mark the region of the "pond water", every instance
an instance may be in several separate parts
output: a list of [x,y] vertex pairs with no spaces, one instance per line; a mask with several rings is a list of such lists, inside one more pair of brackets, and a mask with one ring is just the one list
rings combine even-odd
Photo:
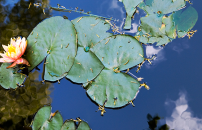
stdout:
[[[192,0],[193,6],[197,11],[199,16],[196,24],[192,30],[198,30],[191,39],[187,37],[176,39],[169,43],[164,47],[157,47],[154,45],[144,46],[145,52],[145,56],[150,57],[154,54],[158,57],[153,61],[151,65],[147,62],[143,65],[138,73],[136,73],[137,67],[129,70],[131,73],[138,77],[144,77],[143,81],[150,87],[150,90],[146,90],[145,88],[141,88],[137,98],[132,102],[136,105],[134,108],[131,104],[119,109],[110,109],[106,108],[106,112],[103,117],[98,110],[98,105],[90,100],[85,91],[81,86],[81,84],[75,84],[68,80],[64,79],[60,80],[60,84],[54,82],[52,87],[50,83],[41,84],[41,82],[33,81],[38,86],[38,94],[41,99],[35,99],[41,104],[36,108],[28,106],[32,114],[45,104],[51,104],[52,108],[52,112],[59,110],[64,120],[72,118],[75,119],[79,117],[83,120],[89,123],[90,127],[94,130],[141,130],[149,128],[147,117],[147,113],[153,116],[158,115],[162,118],[158,125],[160,126],[166,123],[172,128],[177,130],[181,128],[186,129],[202,129],[202,105],[201,101],[202,97],[202,54],[200,41],[201,27],[201,9],[202,1],[196,0]],[[37,2],[37,0],[15,1],[10,0],[8,1],[0,0],[1,4],[0,28],[0,44],[5,44],[9,41],[10,37],[20,35],[27,36],[38,23],[44,19],[51,16],[66,16],[71,20],[84,15],[79,13],[71,12],[72,13],[45,10],[46,14],[44,16],[43,11],[40,7],[32,10],[33,6],[30,7],[31,12],[27,11],[30,2]],[[91,11],[91,13],[97,15],[115,19],[116,26],[120,27],[120,31],[133,35],[137,32],[137,27],[140,22],[140,17],[145,16],[144,12],[140,10],[139,14],[135,14],[134,20],[132,20],[132,30],[122,30],[126,14],[126,12],[122,3],[117,0],[77,0],[71,1],[57,0],[43,1],[43,2],[53,7],[57,7],[57,3],[69,9],[78,7],[78,9],[82,9],[86,12]],[[5,100],[0,107],[1,115],[4,115],[3,111],[5,109],[13,109],[12,104],[11,106],[7,105],[11,99],[5,99]],[[38,81],[42,81],[41,75],[42,75],[43,66],[42,64],[37,67],[40,69],[38,73],[33,76],[35,79],[39,78]],[[44,89],[48,89],[52,92],[48,98],[50,92],[47,90],[39,90],[42,86]],[[11,90],[2,90],[1,95]],[[4,127],[7,124],[1,122],[0,127]],[[22,110],[29,103],[24,103]],[[17,101],[17,99],[11,101],[13,102]],[[19,106],[19,112],[21,107]]]

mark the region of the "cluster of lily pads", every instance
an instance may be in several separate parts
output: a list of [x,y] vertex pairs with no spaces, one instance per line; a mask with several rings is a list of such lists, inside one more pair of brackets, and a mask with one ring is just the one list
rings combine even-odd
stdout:
[[123,2],[124,5],[127,13],[127,16],[125,24],[124,29],[130,29],[131,27],[131,19],[133,15],[137,12],[137,7],[145,11],[146,15],[145,17],[140,18],[141,23],[138,27],[138,31],[135,36],[137,40],[141,42],[146,44],[149,43],[153,44],[154,43],[158,43],[155,45],[159,46],[160,45],[164,45],[170,42],[178,36],[178,38],[184,37],[184,36],[188,35],[190,39],[190,37],[197,31],[191,31],[191,30],[196,23],[198,18],[198,14],[196,10],[190,5],[188,8],[184,9],[186,7],[186,3],[193,4],[188,0],[151,0],[118,0],[122,2]]
[[63,119],[60,113],[57,110],[55,113],[51,113],[51,106],[46,106],[39,109],[40,110],[36,113],[32,126],[32,130],[64,130],[90,130],[90,128],[87,122],[84,121],[79,118],[75,119],[77,120],[72,119],[66,120],[63,125]]
[[[97,17],[91,16],[85,16],[77,18],[71,21],[65,18],[58,16],[46,19],[37,25],[30,34],[27,39],[28,43],[24,58],[29,62],[30,66],[27,67],[29,72],[39,65],[44,60],[44,64],[43,77],[44,81],[58,81],[64,77],[76,83],[82,83],[89,97],[99,105],[99,109],[104,113],[104,107],[108,107],[115,108],[124,106],[134,100],[141,86],[148,87],[144,84],[142,84],[136,79],[127,74],[129,68],[142,64],[146,60],[144,57],[144,51],[141,43],[157,43],[157,45],[164,45],[177,37],[182,37],[187,34],[196,23],[198,15],[194,8],[190,6],[183,13],[180,9],[186,6],[186,0],[178,0],[174,1],[170,0],[147,0],[143,1],[129,0],[121,0],[124,4],[128,15],[126,19],[125,29],[130,29],[131,18],[135,11],[137,6],[145,11],[147,15],[141,18],[141,23],[135,36],[132,36],[124,34],[114,35],[112,33],[106,32],[110,29],[111,21]],[[19,67],[5,69],[10,64],[6,63],[2,63],[0,70],[0,84],[5,88],[16,88],[17,84],[22,84],[25,78],[22,74],[18,73]]]
[[[120,107],[126,105],[135,98],[140,86],[139,81],[122,71],[130,68],[144,61],[144,52],[141,44],[133,37],[129,35],[114,35],[106,31],[110,29],[109,21],[96,17],[89,16],[81,17],[71,21],[60,16],[56,16],[47,19],[37,25],[30,34],[27,39],[28,43],[24,58],[29,62],[30,66],[28,68],[28,72],[33,69],[45,59],[44,66],[44,80],[49,81],[57,81],[64,77],[65,77],[76,83],[83,83],[89,97],[100,105],[104,105],[106,107]],[[0,69],[7,72],[1,73],[1,75],[4,79],[1,85],[6,88],[15,88],[17,83],[22,84],[24,76],[21,77],[19,73],[12,73],[17,68],[11,69],[5,69],[4,64],[3,64]],[[6,80],[5,78],[10,78],[11,76],[13,80],[10,84],[4,84]]]

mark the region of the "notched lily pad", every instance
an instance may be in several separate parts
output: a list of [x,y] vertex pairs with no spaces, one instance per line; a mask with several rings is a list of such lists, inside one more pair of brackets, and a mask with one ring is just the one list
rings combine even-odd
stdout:
[[34,119],[32,127],[33,130],[43,129],[44,130],[60,130],[63,124],[63,119],[59,112],[53,113],[56,114],[51,116],[51,106],[47,106],[42,108],[37,112],[37,113]]
[[[73,64],[77,49],[76,38],[76,33],[75,29],[73,25],[68,19],[64,19],[59,16],[55,16],[57,17],[52,17],[45,20],[40,23],[36,26],[32,32],[28,37],[28,44],[27,49],[25,54],[26,56],[25,58],[29,61],[30,65],[29,70],[31,70],[39,64],[46,56],[45,70],[44,79],[47,80],[51,81],[55,81],[63,77],[65,73],[69,71]],[[69,59],[66,58],[69,57]]]
[[130,29],[131,27],[131,21],[132,17],[136,10],[136,8],[138,5],[139,4],[144,0],[120,0],[118,1],[123,2],[126,12],[127,16],[126,17],[124,28],[125,29]]
[[184,0],[179,0],[175,1],[169,0],[147,0],[143,2],[137,6],[142,9],[147,13],[146,17],[142,17],[141,20],[141,24],[138,28],[138,32],[137,32],[135,37],[141,42],[146,44],[149,43],[155,43],[157,42],[156,46],[167,44],[177,37],[176,31],[176,29],[178,33],[178,37],[182,37],[188,33],[195,24],[197,20],[198,16],[198,15],[195,9],[190,6],[182,13],[182,10],[179,10],[186,6],[186,1]]
[[90,81],[96,77],[101,71],[104,67],[97,57],[91,51],[85,52],[83,48],[84,47],[78,47],[77,56],[76,55],[74,63],[71,69],[68,73],[66,77],[74,82],[79,83],[84,83],[88,81]]
[[145,56],[144,55],[143,49],[141,45],[134,37],[127,35],[116,35],[104,39],[94,46],[91,50],[96,55],[106,68],[110,69],[112,70],[117,68],[121,71],[132,67],[135,66],[143,61],[145,59],[141,56]]
[[76,126],[74,121],[72,120],[66,120],[63,125],[61,129],[62,130],[76,130]]
[[84,122],[86,121],[83,121],[79,122],[77,130],[91,130],[88,124],[89,123]]
[[175,11],[182,9],[184,6],[185,8],[186,2],[185,0],[146,0],[140,4],[139,7],[140,8],[146,11],[148,15],[149,13],[149,15],[152,14],[157,14],[161,15],[162,14],[167,14],[172,12]]
[[12,88],[14,89],[18,87],[17,84],[19,84],[19,85],[23,83],[25,79],[25,75],[19,74],[21,73],[17,73],[17,72],[19,69],[19,67],[11,68],[7,69],[5,68],[12,64],[8,63],[3,63],[0,68],[0,84],[3,88],[7,89]]
[[86,47],[92,48],[96,43],[103,39],[112,35],[112,34],[105,31],[108,31],[110,29],[110,25],[104,20],[100,18],[91,16],[83,16],[85,17],[80,17],[73,20],[72,21],[73,25],[74,24],[77,31],[78,43],[78,45],[84,47],[86,50]]
[[173,15],[173,20],[175,23],[175,24],[178,34],[179,39],[180,37],[184,37],[187,33],[187,32],[191,30],[196,23],[198,19],[198,14],[196,10],[191,6],[190,6],[184,11],[181,10],[176,12]]
[[128,74],[120,72],[121,73],[116,73],[111,70],[109,70],[105,68],[91,84],[88,84],[87,89],[87,93],[91,99],[100,105],[103,105],[105,102],[105,107],[110,107],[112,108],[121,107],[127,104],[132,100],[135,99],[136,96],[139,91],[139,89],[140,83],[135,79],[128,75]]

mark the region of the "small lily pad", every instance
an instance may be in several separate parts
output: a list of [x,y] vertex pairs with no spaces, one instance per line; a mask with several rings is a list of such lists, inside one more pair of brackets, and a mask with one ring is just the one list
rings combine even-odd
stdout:
[[77,56],[76,55],[74,63],[71,69],[66,77],[74,82],[79,83],[84,83],[88,81],[90,81],[96,77],[101,71],[104,67],[100,61],[95,55],[93,52],[89,51],[90,52],[85,52],[83,49],[83,47],[78,47]]
[[77,130],[91,130],[88,124],[89,123],[84,122],[86,121],[83,121],[79,122]]
[[112,108],[121,107],[127,104],[132,100],[135,99],[136,96],[139,91],[140,83],[135,79],[128,75],[128,74],[120,72],[121,73],[116,73],[109,69],[105,68],[92,83],[87,85],[87,93],[91,99],[100,105],[103,105],[105,102],[105,107],[110,107]]
[[181,10],[176,12],[173,15],[173,20],[175,23],[175,24],[178,34],[179,39],[180,37],[184,37],[187,33],[187,32],[191,30],[196,23],[198,18],[198,14],[196,10],[191,6],[190,6],[184,11]]
[[59,112],[56,112],[55,115],[54,114],[51,118],[51,106],[47,106],[42,108],[37,112],[37,113],[34,119],[32,127],[33,130],[37,130],[41,129],[46,130],[60,130],[63,124],[63,120],[62,117]]
[[73,20],[72,21],[73,25],[74,24],[77,31],[78,43],[78,45],[83,47],[86,48],[86,47],[91,48],[98,42],[103,39],[112,35],[113,34],[106,32],[110,29],[110,25],[104,20],[100,18],[91,16],[83,16],[85,17],[80,17]]
[[66,120],[63,125],[61,129],[62,130],[76,130],[75,122],[72,120]]
[[96,55],[106,68],[113,70],[114,68],[118,67],[119,71],[124,70],[132,67],[135,66],[143,61],[145,59],[143,58],[144,54],[143,49],[141,45],[134,37],[127,35],[116,35],[104,39],[94,46],[91,50]]
[[12,88],[14,89],[18,87],[17,84],[19,84],[19,85],[23,83],[25,79],[25,75],[18,73],[17,72],[19,69],[19,67],[11,68],[7,69],[5,68],[12,64],[8,63],[3,63],[0,68],[0,84],[3,88],[8,89]]
[[127,16],[126,17],[124,28],[125,29],[130,29],[131,27],[131,21],[132,17],[134,14],[136,10],[136,8],[138,5],[139,4],[144,0],[120,0],[118,1],[123,2],[126,12]]
[[[31,70],[39,64],[45,58],[46,58],[44,79],[47,80],[51,81],[55,81],[65,76],[65,73],[69,71],[73,64],[77,49],[76,38],[76,33],[75,29],[73,25],[69,20],[59,16],[55,16],[57,17],[52,17],[45,20],[40,23],[36,26],[32,32],[28,37],[28,42],[27,49],[25,54],[27,59],[30,64],[29,70]],[[67,57],[69,57],[68,61]]]

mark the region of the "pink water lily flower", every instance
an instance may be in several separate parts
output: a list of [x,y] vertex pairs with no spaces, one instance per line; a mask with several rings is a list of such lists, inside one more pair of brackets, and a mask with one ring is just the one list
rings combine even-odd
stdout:
[[12,63],[13,61],[13,64],[12,64],[6,68],[10,68],[16,66],[16,64],[26,64],[27,66],[31,66],[30,65],[26,59],[20,57],[25,53],[25,52],[27,45],[27,41],[24,36],[21,40],[21,37],[16,38],[18,39],[12,38],[11,39],[10,44],[8,46],[2,45],[5,51],[3,55],[3,53],[0,53],[0,56],[2,56],[2,58],[0,58],[0,62]]

